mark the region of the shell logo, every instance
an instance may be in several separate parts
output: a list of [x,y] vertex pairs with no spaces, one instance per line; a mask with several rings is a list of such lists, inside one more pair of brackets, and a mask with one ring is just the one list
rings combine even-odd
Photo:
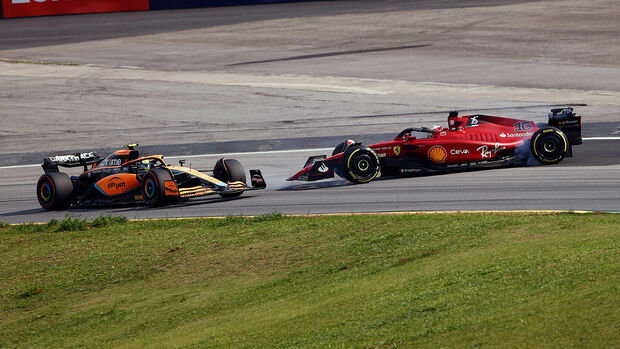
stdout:
[[447,154],[446,150],[443,147],[439,146],[434,146],[429,149],[428,154],[429,159],[434,162],[438,163],[442,163],[445,161]]

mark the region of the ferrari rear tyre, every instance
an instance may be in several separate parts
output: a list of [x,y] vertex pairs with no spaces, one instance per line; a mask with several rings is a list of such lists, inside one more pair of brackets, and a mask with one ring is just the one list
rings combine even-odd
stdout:
[[343,177],[354,183],[366,183],[372,181],[378,174],[380,170],[380,166],[378,157],[376,153],[366,146],[356,145],[346,149],[341,159],[341,170]]
[[164,206],[172,201],[166,194],[165,181],[172,181],[174,180],[169,170],[162,168],[154,168],[147,172],[144,176],[141,183],[141,190],[143,198],[146,204],[152,207]]
[[66,173],[58,172],[51,172],[42,175],[39,179],[37,185],[37,196],[40,206],[47,210],[62,210],[68,208],[72,202],[73,184],[70,178]]
[[538,160],[544,164],[555,164],[560,162],[565,156],[568,150],[569,144],[567,137],[562,131],[554,127],[547,126],[541,128],[535,132],[531,139],[530,145],[531,151]]
[[[214,177],[221,181],[226,183],[233,182],[241,182],[246,183],[246,177],[244,169],[240,162],[234,159],[230,159],[220,158],[216,163],[213,171]],[[242,194],[244,192],[240,191],[239,192],[229,193],[223,193],[218,195],[224,198],[229,198],[236,197]]]

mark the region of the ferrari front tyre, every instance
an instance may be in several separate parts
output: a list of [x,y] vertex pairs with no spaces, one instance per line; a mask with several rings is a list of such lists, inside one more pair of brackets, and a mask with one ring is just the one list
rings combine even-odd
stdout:
[[141,190],[143,198],[146,204],[152,207],[164,206],[165,205],[172,201],[171,198],[166,196],[166,189],[165,185],[166,181],[172,181],[174,180],[169,170],[162,168],[154,168],[149,171],[143,176],[141,184]]
[[[241,182],[246,183],[246,177],[244,169],[240,162],[234,159],[230,159],[220,158],[216,163],[213,171],[214,177],[221,181],[226,183],[235,182]],[[224,198],[229,198],[236,197],[242,194],[244,191],[239,191],[237,192],[228,193],[224,193],[218,194]]]
[[332,156],[337,155],[335,154],[343,153],[350,145],[354,143],[354,141],[348,140],[346,141],[341,143],[337,145],[334,149],[332,153]]
[[366,183],[371,181],[378,175],[380,168],[378,157],[376,153],[366,146],[356,145],[346,149],[341,159],[341,172],[343,177],[354,183]]
[[60,210],[68,208],[72,202],[73,184],[70,178],[66,173],[58,172],[50,172],[42,175],[39,179],[37,185],[37,196],[40,206],[47,210]]
[[560,130],[554,127],[547,126],[541,128],[534,133],[531,139],[530,145],[531,151],[538,160],[544,164],[555,164],[560,162],[564,157],[568,151],[569,143],[565,134]]

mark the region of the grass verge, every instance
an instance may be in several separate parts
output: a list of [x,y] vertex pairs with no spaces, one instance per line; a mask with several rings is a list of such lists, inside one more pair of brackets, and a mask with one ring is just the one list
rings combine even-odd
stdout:
[[0,62],[14,64],[30,64],[49,65],[70,66],[77,66],[78,64],[71,63],[57,62],[34,61],[28,60],[12,59],[8,59],[0,58]]
[[290,217],[276,214],[251,218],[229,217],[221,220],[205,219],[124,222],[108,216],[98,222],[77,223],[70,217],[45,225],[0,226],[0,347],[336,347],[539,347],[615,347],[620,343],[620,298],[619,293],[620,215],[604,214],[511,215],[463,214],[458,215]]

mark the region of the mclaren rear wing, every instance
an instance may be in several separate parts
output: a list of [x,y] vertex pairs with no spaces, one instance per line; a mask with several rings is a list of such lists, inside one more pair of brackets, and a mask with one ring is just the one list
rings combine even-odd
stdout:
[[100,161],[101,159],[96,152],[88,152],[84,153],[77,153],[65,155],[61,155],[45,157],[43,161],[42,167],[45,173],[52,172],[59,172],[58,166],[65,167],[76,167],[83,166],[85,172],[88,170],[87,166],[94,164]]

